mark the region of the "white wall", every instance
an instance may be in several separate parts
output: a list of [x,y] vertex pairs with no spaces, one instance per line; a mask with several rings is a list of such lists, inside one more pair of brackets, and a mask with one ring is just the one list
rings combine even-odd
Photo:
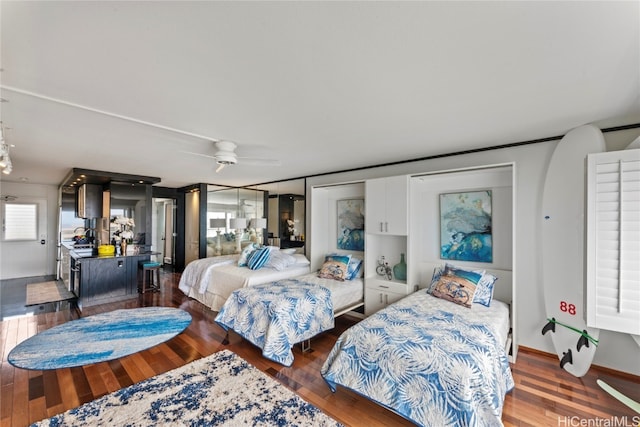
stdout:
[[[411,179],[411,206],[410,211],[411,259],[422,263],[433,264],[441,263],[440,254],[441,244],[440,231],[440,193],[481,191],[487,189],[492,189],[492,198],[491,202],[493,259],[491,263],[468,263],[457,261],[450,262],[466,266],[474,264],[475,267],[508,270],[512,270],[512,167],[500,167],[495,168],[430,175],[417,176]],[[432,271],[428,271],[428,277],[418,277],[421,284],[430,283]]]
[[[540,243],[541,215],[541,200],[547,166],[557,142],[553,141],[531,145],[475,153],[336,174],[307,178],[307,195],[316,186],[358,181],[376,177],[421,173],[507,163],[513,162],[515,166],[515,220],[516,245],[513,266],[517,276],[514,280],[517,285],[516,295],[518,339],[520,345],[555,354],[550,337],[541,335],[541,330],[546,321],[541,269],[541,247]],[[594,364],[634,374],[640,376],[640,349],[630,336],[608,331],[601,331],[599,348],[595,356]],[[609,151],[623,148],[640,134],[640,130],[634,129],[629,131],[606,134],[607,147]],[[310,256],[313,258],[317,256],[312,245]]]

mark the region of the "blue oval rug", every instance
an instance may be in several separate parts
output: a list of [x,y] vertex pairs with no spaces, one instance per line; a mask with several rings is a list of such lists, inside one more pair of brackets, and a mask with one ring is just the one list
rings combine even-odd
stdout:
[[20,343],[8,354],[8,361],[15,367],[34,370],[46,370],[81,366],[111,360],[135,353],[169,340],[183,331],[191,323],[191,315],[181,309],[165,307],[145,307],[147,308],[123,309],[91,316],[67,322],[37,334]]

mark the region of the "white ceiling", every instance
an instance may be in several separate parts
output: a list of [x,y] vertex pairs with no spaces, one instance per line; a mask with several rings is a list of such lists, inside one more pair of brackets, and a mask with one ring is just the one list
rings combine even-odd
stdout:
[[[1,48],[1,116],[7,141],[12,147],[13,173],[0,179],[59,185],[72,167],[159,177],[162,186],[175,187],[201,182],[230,185],[246,185],[559,135],[585,123],[620,125],[640,122],[640,2],[395,2],[113,2],[1,1]],[[213,160],[184,152],[214,153],[213,144],[206,138],[234,140],[241,156],[280,158],[281,167],[237,164],[216,174]],[[161,129],[142,121],[183,132]]]

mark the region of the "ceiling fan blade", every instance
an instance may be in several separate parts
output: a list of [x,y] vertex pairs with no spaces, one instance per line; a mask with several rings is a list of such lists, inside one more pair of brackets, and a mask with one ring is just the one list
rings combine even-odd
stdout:
[[281,166],[282,164],[281,160],[277,159],[258,158],[244,157],[238,157],[238,164],[245,165],[249,165],[262,166],[260,165],[269,166]]
[[186,151],[180,151],[180,152],[193,155],[209,158],[213,159],[217,159],[216,158],[215,156],[201,153]]
[[277,159],[267,158],[251,157],[237,156],[233,150],[238,146],[234,143],[229,141],[216,141],[215,145],[218,151],[213,155],[196,152],[186,151],[180,151],[184,153],[215,160],[218,164],[216,171],[216,173],[221,171],[226,164],[234,164],[260,166],[281,166],[282,164],[281,160]]

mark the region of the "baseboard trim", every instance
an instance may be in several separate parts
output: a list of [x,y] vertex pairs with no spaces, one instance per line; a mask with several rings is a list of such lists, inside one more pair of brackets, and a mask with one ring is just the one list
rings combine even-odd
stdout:
[[[590,370],[594,369],[599,372],[610,375],[621,377],[627,380],[634,381],[640,383],[640,376],[636,375],[626,372],[598,365],[591,365]],[[517,348],[519,348],[519,352],[523,352],[537,355],[549,358],[550,359],[558,359],[557,355],[551,353],[521,345]]]

